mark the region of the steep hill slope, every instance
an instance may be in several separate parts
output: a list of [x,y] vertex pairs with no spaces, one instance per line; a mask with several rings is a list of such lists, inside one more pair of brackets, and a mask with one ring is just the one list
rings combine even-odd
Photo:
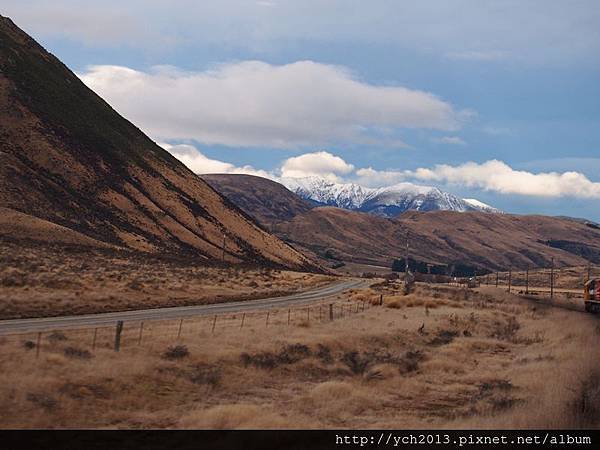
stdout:
[[[94,240],[113,245],[151,252],[187,254],[209,262],[221,258],[223,240],[226,247],[225,257],[228,261],[280,265],[297,268],[313,268],[303,255],[256,225],[251,219],[117,113],[105,102],[84,85],[69,69],[5,17],[0,17],[0,206],[70,229]],[[48,241],[53,239],[52,233],[47,233]]]
[[436,264],[467,264],[491,270],[499,269],[535,267],[548,267],[553,256],[557,266],[586,264],[588,258],[600,264],[600,230],[571,221],[542,216],[521,216],[472,212],[461,213],[448,211],[418,212],[409,211],[394,219],[389,219],[331,207],[320,207],[298,216],[288,222],[278,225],[277,229],[280,236],[321,256],[329,255],[344,261],[390,266],[393,259],[404,257],[407,230],[410,237],[411,255],[419,260]]
[[215,189],[268,229],[272,229],[275,223],[290,220],[295,216],[309,211],[315,205],[291,192],[281,184],[262,177],[238,174],[211,174],[200,176]]

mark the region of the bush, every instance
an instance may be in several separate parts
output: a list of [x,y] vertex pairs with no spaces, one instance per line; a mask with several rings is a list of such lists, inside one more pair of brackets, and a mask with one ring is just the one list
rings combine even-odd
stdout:
[[189,356],[189,351],[186,345],[177,345],[176,346],[172,346],[167,349],[163,355],[163,358],[171,360],[180,359],[184,358]]
[[208,366],[198,365],[194,369],[189,376],[190,381],[195,384],[208,385],[212,387],[216,387],[220,384],[222,376],[221,370],[217,367],[212,367]]
[[309,347],[303,344],[297,343],[284,346],[278,353],[266,352],[260,352],[255,354],[241,353],[240,358],[242,363],[245,367],[252,365],[259,368],[272,369],[283,364],[292,364],[310,356],[311,352]]
[[359,375],[364,374],[367,369],[372,362],[371,358],[365,356],[361,357],[357,351],[350,351],[352,352],[347,352],[342,356],[341,361],[350,369],[353,374]]
[[53,333],[49,335],[47,339],[52,342],[56,342],[65,341],[67,340],[67,338],[63,333],[59,332],[53,332]]
[[93,355],[87,350],[81,349],[74,347],[65,347],[64,352],[65,356],[72,358],[86,359],[90,359]]

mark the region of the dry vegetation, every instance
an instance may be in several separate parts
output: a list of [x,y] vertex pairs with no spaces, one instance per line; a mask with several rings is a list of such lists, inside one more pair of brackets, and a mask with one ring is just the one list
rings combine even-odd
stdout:
[[[350,304],[370,303],[374,306],[344,316],[342,320],[265,324],[264,319],[249,321],[243,326],[219,327],[214,334],[201,325],[178,340],[172,335],[155,335],[139,345],[127,345],[117,354],[104,345],[91,349],[89,331],[45,334],[38,360],[34,336],[0,337],[0,424],[4,427],[234,428],[363,427],[393,428],[418,427],[596,427],[600,425],[600,329],[596,316],[533,304],[488,287],[476,292],[449,287],[421,285],[410,296],[397,295],[393,284],[381,284],[369,290],[355,291],[343,297]],[[379,294],[384,293],[384,306],[377,306]]]
[[91,313],[120,310],[201,304],[272,296],[306,289],[330,282],[333,278],[329,276],[271,269],[213,268],[200,265],[196,266],[189,260],[177,260],[154,257],[128,252],[63,245],[53,247],[40,244],[25,246],[21,243],[0,240],[0,319],[24,317]]
[[[581,293],[585,282],[588,278],[588,266],[575,266],[573,267],[558,267],[554,269],[554,285],[557,290],[562,291],[574,291]],[[529,285],[537,288],[549,289],[550,285],[551,269],[548,268],[544,269],[531,269],[529,275]],[[513,285],[523,287],[526,285],[526,271],[514,271],[511,275]],[[600,267],[596,266],[590,266],[590,277],[595,278],[600,277]],[[499,272],[499,283],[505,286],[508,282],[508,272]],[[491,283],[495,283],[495,274],[490,274],[488,279]],[[485,282],[485,275],[483,279]]]

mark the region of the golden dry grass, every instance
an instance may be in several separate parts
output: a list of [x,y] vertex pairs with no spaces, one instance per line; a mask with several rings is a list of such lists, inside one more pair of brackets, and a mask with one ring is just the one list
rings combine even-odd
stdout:
[[121,310],[191,305],[274,296],[318,286],[335,280],[332,276],[271,269],[218,268],[194,265],[188,260],[163,259],[147,255],[98,250],[60,247],[60,252],[40,245],[24,247],[10,242],[3,242],[0,246],[0,319],[42,316],[80,314]]
[[[288,327],[285,314],[272,314],[273,321],[266,327],[264,311],[243,326],[224,326],[211,333],[208,321],[188,324],[179,343],[186,346],[190,354],[177,359],[165,359],[166,348],[176,344],[177,323],[171,323],[169,334],[149,333],[138,347],[134,326],[120,354],[103,345],[90,349],[90,331],[65,331],[66,341],[44,335],[39,360],[35,356],[35,348],[27,350],[22,342],[35,336],[0,337],[0,423],[1,427],[217,428],[401,428],[412,427],[491,428],[599,427],[600,382],[596,376],[600,363],[598,318],[577,312],[534,305],[500,291],[488,289],[478,293],[451,288],[422,285],[404,301],[387,285],[384,307],[373,306],[357,312],[349,298],[367,301],[379,295],[377,290],[355,292],[337,301],[347,304],[346,314],[333,321],[312,319],[308,324],[300,308],[297,318]],[[68,347],[91,351],[91,357],[77,357]],[[231,324],[240,324],[238,316]],[[391,301],[401,306],[389,307]]]

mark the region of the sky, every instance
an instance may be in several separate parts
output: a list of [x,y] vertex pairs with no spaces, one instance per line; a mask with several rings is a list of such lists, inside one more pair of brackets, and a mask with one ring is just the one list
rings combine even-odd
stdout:
[[600,2],[593,0],[537,0],[369,1],[349,0],[173,1],[143,0],[88,2],[69,0],[3,0],[0,13],[9,17],[65,63],[113,107],[198,173],[250,173],[269,177],[318,175],[338,182],[352,182],[379,187],[405,181],[435,186],[467,198],[475,198],[511,213],[565,215],[600,221],[600,28]]

